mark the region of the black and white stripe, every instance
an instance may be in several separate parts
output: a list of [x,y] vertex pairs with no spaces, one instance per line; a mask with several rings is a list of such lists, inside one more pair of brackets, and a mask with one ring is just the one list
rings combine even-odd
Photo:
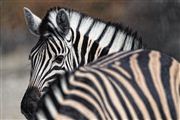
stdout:
[[30,81],[27,89],[21,103],[21,111],[27,118],[31,118],[32,112],[34,112],[37,105],[37,102],[46,91],[48,88],[50,83],[53,82],[57,74],[64,74],[65,71],[73,71],[74,69],[93,61],[100,57],[114,52],[132,50],[142,48],[141,38],[138,37],[137,34],[132,32],[127,28],[122,27],[121,25],[103,21],[91,17],[73,10],[68,9],[64,8],[56,8],[50,9],[42,20],[31,12],[27,7],[24,10],[27,24],[31,32],[39,37],[39,41],[38,42],[31,51],[29,57],[31,61],[31,72]]
[[64,120],[74,119],[79,120],[121,120],[119,119],[126,120],[136,119],[148,120],[152,119],[163,120],[169,119],[170,120],[180,120],[180,64],[174,59],[164,54],[157,51],[149,50],[140,50],[114,53],[99,59],[92,63],[82,67],[71,73],[66,73],[63,77],[62,75],[58,76],[51,86],[49,90],[41,99],[39,103],[38,111],[36,114],[36,119],[41,120],[51,119]]
[[[121,51],[133,50],[137,49],[142,48],[141,38],[138,37],[136,33],[131,32],[131,29],[125,28],[121,25],[103,21],[98,19],[93,18],[84,14],[70,9],[62,8],[53,8],[48,11],[46,15],[42,20],[39,26],[38,31],[40,38],[37,44],[32,50],[30,54],[30,58],[32,65],[32,74],[30,80],[29,87],[37,87],[42,93],[45,87],[48,87],[50,81],[53,81],[54,76],[58,73],[62,73],[65,71],[71,71],[80,66],[88,63],[95,60],[100,57],[114,52]],[[64,18],[61,18],[63,13]],[[60,21],[59,19],[64,19]]]

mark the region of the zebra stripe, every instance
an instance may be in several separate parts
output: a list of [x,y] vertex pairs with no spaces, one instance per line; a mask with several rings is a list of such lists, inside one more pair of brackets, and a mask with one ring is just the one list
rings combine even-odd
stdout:
[[[93,18],[82,13],[77,12],[77,11],[65,8],[53,8],[49,10],[39,26],[39,32],[40,38],[37,44],[32,50],[30,54],[30,58],[32,65],[32,74],[30,82],[29,87],[37,87],[42,93],[44,87],[47,87],[48,83],[52,77],[56,75],[56,74],[65,70],[67,71],[71,71],[78,67],[88,63],[95,60],[100,57],[111,53],[124,50],[124,51],[137,49],[142,47],[141,39],[137,35],[136,33],[132,33],[129,28],[125,28],[121,25],[103,21],[98,19]],[[63,14],[64,13],[67,17],[66,22],[69,23],[68,30],[69,28],[68,34],[64,35],[66,33],[60,33],[62,32],[61,28],[62,26],[58,24],[57,18],[59,14]],[[63,59],[58,63],[58,56],[62,56]],[[52,70],[55,69],[55,71]]]
[[43,96],[39,102],[39,106],[36,115],[36,119],[59,119],[63,120],[76,119],[86,120],[91,119],[95,120],[98,119],[112,120],[127,119],[171,119],[176,120],[180,119],[180,64],[174,59],[164,54],[157,51],[149,50],[144,50],[139,50],[124,52],[118,52],[101,58],[85,66],[81,67],[75,71],[71,73],[67,73],[63,76],[61,75],[58,77],[56,79],[50,87],[49,91]]
[[[29,57],[31,61],[31,72],[30,81],[27,89],[21,103],[21,107],[22,113],[28,118],[32,116],[31,112],[34,112],[37,102],[40,98],[46,91],[51,83],[55,79],[57,74],[64,74],[65,71],[72,71],[77,68],[93,61],[101,57],[114,52],[121,51],[133,50],[137,49],[142,48],[142,43],[140,38],[128,28],[126,28],[121,25],[103,21],[86,15],[78,12],[74,10],[63,8],[54,8],[50,9],[42,20],[32,13],[29,9],[25,8],[26,23],[29,25],[30,31],[39,36],[39,40],[33,48],[30,53]],[[36,99],[31,97],[36,96]]]

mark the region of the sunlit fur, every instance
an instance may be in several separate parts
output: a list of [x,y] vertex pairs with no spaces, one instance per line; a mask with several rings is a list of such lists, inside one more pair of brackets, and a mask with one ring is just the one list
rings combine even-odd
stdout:
[[68,73],[63,76],[59,76],[50,87],[52,88],[40,99],[38,111],[36,115],[36,119],[40,120],[44,119],[69,120],[75,119],[76,120],[133,120],[180,120],[180,64],[174,59],[164,54],[157,51],[149,50],[141,50],[122,52],[115,53],[101,58],[94,62],[78,69],[72,73]]
[[[42,93],[45,87],[48,87],[50,82],[53,80],[57,73],[63,74],[65,70],[67,71],[71,71],[80,66],[88,63],[100,57],[117,51],[126,50],[132,50],[142,48],[141,38],[137,37],[136,33],[132,33],[130,29],[126,28],[119,24],[109,23],[111,22],[105,22],[98,19],[95,19],[86,15],[73,10],[68,9],[64,8],[53,8],[47,12],[46,16],[42,20],[42,22],[39,29],[40,37],[39,41],[35,47],[32,50],[30,54],[30,58],[32,65],[32,72],[29,87],[37,87]],[[61,35],[58,31],[59,30],[56,19],[57,15],[60,10],[64,10],[67,15],[70,26],[68,34],[65,36]],[[59,55],[63,56],[62,62],[58,63],[56,60]]]

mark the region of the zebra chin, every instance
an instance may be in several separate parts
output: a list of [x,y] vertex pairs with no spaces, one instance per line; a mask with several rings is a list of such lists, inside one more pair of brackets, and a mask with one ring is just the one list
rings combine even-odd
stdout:
[[25,117],[29,120],[34,120],[35,117],[34,116],[37,109],[38,103],[38,102],[40,99],[41,94],[40,93],[38,88],[36,87],[30,87],[32,88],[28,88],[25,93],[21,102],[21,113],[24,114]]

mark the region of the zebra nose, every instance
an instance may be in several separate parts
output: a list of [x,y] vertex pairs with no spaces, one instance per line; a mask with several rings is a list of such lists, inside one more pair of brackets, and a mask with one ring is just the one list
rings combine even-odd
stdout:
[[30,120],[34,119],[34,115],[36,111],[39,99],[40,99],[40,93],[38,89],[39,88],[33,87],[29,88],[28,88],[25,93],[21,102],[21,109],[22,115],[23,113],[25,117],[29,120]]

